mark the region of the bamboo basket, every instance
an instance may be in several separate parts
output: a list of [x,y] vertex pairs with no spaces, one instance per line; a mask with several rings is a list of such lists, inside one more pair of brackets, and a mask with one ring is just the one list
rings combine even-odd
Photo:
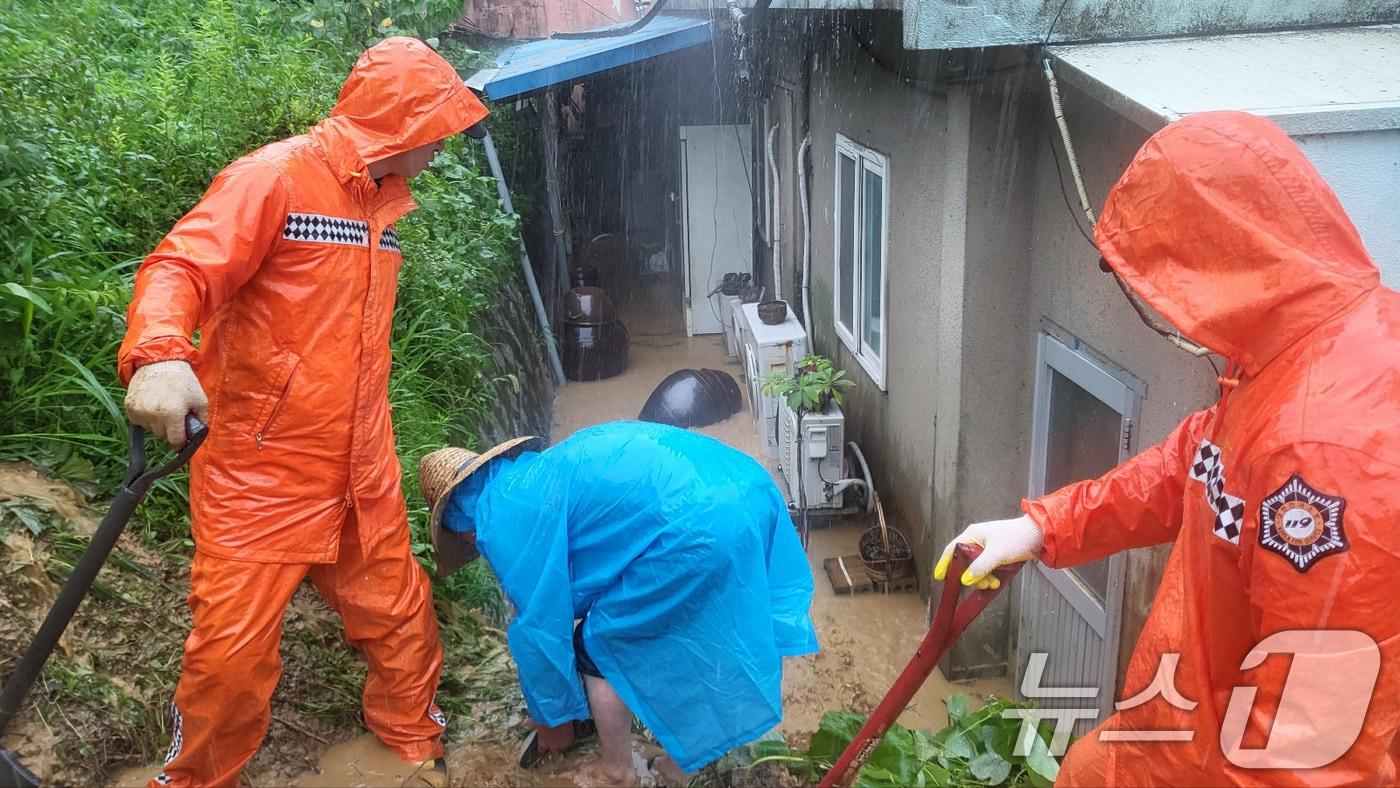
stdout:
[[911,548],[906,538],[899,530],[888,527],[881,502],[877,496],[875,502],[877,525],[868,528],[860,537],[859,546],[860,558],[872,580],[878,583],[888,583],[912,575],[914,571],[914,562]]

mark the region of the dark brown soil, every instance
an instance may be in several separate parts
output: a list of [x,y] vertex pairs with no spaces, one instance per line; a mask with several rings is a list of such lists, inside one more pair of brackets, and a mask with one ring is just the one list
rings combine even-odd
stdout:
[[[104,784],[125,768],[160,763],[168,746],[169,705],[179,673],[183,642],[189,631],[187,554],[178,545],[168,552],[144,543],[140,535],[128,530],[104,568],[2,742],[49,786]],[[29,643],[101,515],[80,492],[22,463],[0,463],[0,675],[8,675]],[[283,640],[283,673],[273,705],[273,719],[264,746],[249,766],[248,775],[292,775],[312,767],[327,744],[359,734],[357,686],[364,671],[357,656],[344,645],[337,617],[308,586],[299,591],[288,611]]]

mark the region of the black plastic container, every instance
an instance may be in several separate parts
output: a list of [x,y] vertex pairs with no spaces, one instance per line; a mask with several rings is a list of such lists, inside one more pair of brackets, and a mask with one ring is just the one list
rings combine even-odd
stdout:
[[705,426],[722,421],[742,409],[742,395],[737,382],[726,372],[710,369],[682,369],[671,374],[657,386],[640,412],[639,420],[687,428]]

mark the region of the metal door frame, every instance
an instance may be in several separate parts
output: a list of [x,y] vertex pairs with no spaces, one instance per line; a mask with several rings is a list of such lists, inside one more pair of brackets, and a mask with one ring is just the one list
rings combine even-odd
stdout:
[[[1054,491],[1045,491],[1046,455],[1049,439],[1050,396],[1054,370],[1121,415],[1119,463],[1136,453],[1137,429],[1145,387],[1142,382],[1124,371],[1114,369],[1093,359],[1076,339],[1072,348],[1044,331],[1038,337],[1037,360],[1031,430],[1031,449],[1028,497],[1033,499]],[[1117,688],[1117,664],[1120,643],[1126,556],[1121,553],[1109,557],[1109,580],[1104,604],[1100,606],[1092,593],[1067,570],[1052,569],[1037,561],[1033,570],[1046,580],[1104,640],[1102,665],[1105,675],[1100,677],[1098,704],[1101,720],[1112,712]],[[1026,593],[1027,584],[1022,584],[1022,594]]]

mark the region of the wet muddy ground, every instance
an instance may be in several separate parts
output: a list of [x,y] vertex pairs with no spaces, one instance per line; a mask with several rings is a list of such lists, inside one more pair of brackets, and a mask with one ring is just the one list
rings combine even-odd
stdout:
[[[784,677],[784,735],[798,743],[816,728],[823,712],[842,709],[870,712],[905,664],[927,628],[927,604],[917,593],[835,595],[821,566],[824,558],[854,553],[865,522],[854,520],[813,528],[808,552],[816,587],[812,612],[822,649],[820,654],[787,660]],[[728,359],[719,336],[690,338],[674,335],[674,322],[623,309],[645,331],[633,331],[629,368],[620,376],[594,383],[571,383],[558,394],[552,438],[556,443],[581,428],[601,422],[635,418],[655,386],[674,370],[687,367],[720,369],[737,376],[747,401],[747,389],[739,363]],[[565,757],[553,757],[536,769],[524,771],[516,766],[516,753],[523,730],[517,709],[509,719],[484,720],[447,754],[455,786],[570,786],[573,769],[595,756],[594,744],[583,744]],[[368,734],[328,747],[321,756],[316,771],[297,777],[296,786],[399,786],[412,771]],[[936,670],[899,720],[907,726],[937,730],[947,723],[943,699],[954,693],[970,694],[976,704],[989,695],[1008,696],[1011,688],[1003,678],[953,685]],[[698,430],[754,456],[776,473],[775,461],[764,459],[746,401],[744,410],[723,422]],[[154,773],[148,768],[126,772],[115,784],[134,787]],[[257,786],[286,784],[275,776],[247,775],[246,783]],[[646,758],[660,752],[640,735],[634,748]]]
[[[822,649],[818,655],[787,660],[784,679],[784,732],[791,736],[814,731],[824,712],[844,708],[868,713],[908,661],[927,628],[927,604],[917,593],[867,593],[851,596],[834,593],[821,565],[825,558],[856,553],[859,536],[869,523],[853,518],[820,526],[822,519],[814,519],[808,554],[816,587],[812,612]],[[719,336],[656,335],[633,338],[630,367],[621,376],[594,383],[570,383],[557,397],[553,441],[561,440],[581,428],[604,421],[635,418],[655,385],[679,368],[714,368],[737,376],[745,396],[745,410],[720,423],[699,430],[755,457],[776,473],[776,461],[765,458],[747,404],[748,391],[739,362],[728,359]],[[971,695],[975,703],[989,695],[1009,696],[1011,688],[1004,678],[952,684],[936,670],[899,720],[907,726],[937,730],[947,724],[943,698],[959,692]]]

